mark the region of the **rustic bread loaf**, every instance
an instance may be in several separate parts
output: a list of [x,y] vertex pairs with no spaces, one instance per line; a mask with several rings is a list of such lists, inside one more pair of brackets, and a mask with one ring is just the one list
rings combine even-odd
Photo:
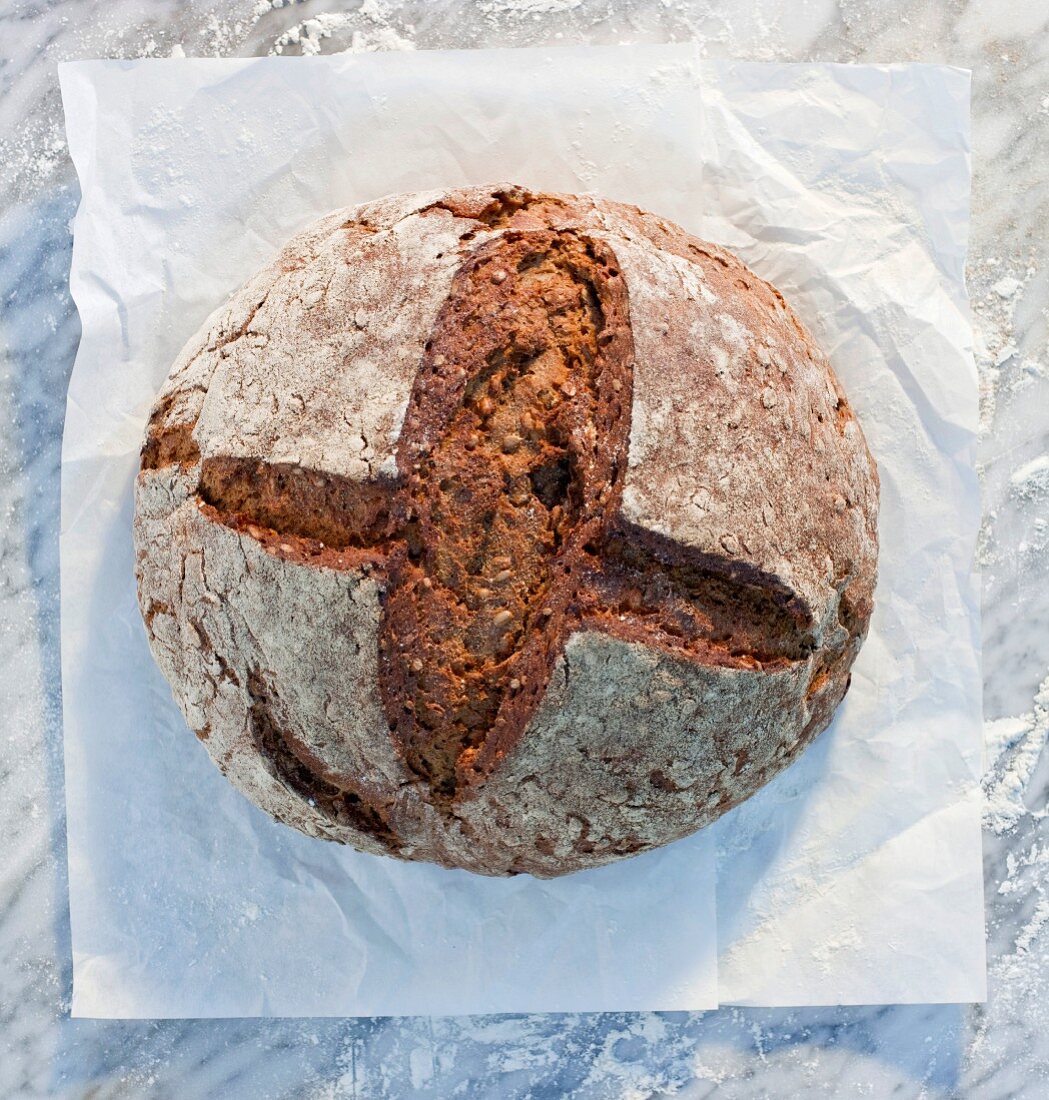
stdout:
[[693,832],[754,793],[826,726],[843,695],[871,613],[876,567],[877,474],[860,429],[827,361],[779,294],[728,252],[636,208],[585,196],[541,194],[506,186],[396,196],[334,213],[300,235],[207,321],[178,358],[150,417],[135,494],[138,595],[152,650],[184,714],[223,772],[260,808],[307,833],[380,853],[495,874],[559,875],[647,850]]

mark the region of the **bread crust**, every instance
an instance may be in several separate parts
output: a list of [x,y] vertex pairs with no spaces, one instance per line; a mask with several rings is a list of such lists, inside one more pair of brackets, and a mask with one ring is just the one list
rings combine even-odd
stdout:
[[506,185],[395,196],[332,214],[299,235],[207,321],[178,357],[149,420],[135,495],[136,580],[150,645],[184,715],[224,773],[261,809],[307,833],[370,851],[492,874],[559,875],[641,852],[698,830],[766,783],[830,722],[869,624],[877,561],[877,473],[860,429],[826,359],[780,295],[731,254],[639,209],[588,196],[549,195]]

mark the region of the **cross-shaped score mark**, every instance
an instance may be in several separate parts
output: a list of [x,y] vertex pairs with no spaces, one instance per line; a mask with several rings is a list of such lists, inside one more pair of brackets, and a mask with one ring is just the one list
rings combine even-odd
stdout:
[[[478,247],[458,273],[428,342],[398,441],[398,482],[362,484],[337,475],[253,459],[204,458],[200,482],[201,509],[208,517],[257,539],[267,551],[295,562],[381,575],[385,606],[379,638],[381,690],[390,730],[405,760],[439,803],[456,799],[492,769],[526,729],[566,640],[573,631],[596,630],[701,663],[761,671],[808,659],[812,649],[811,618],[789,590],[740,558],[712,559],[617,518],[628,461],[633,353],[626,291],[611,247],[578,231],[510,231]],[[269,728],[260,743],[299,794],[309,792],[311,759],[295,739]],[[316,775],[318,793],[332,783]]]

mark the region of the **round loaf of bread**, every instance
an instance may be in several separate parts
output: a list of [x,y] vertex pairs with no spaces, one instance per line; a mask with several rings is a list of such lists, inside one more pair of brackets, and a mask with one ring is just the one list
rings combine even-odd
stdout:
[[186,719],[224,774],[259,808],[308,834],[384,854],[495,875],[555,876],[649,850],[702,828],[765,784],[826,726],[843,696],[870,618],[877,560],[877,474],[862,433],[827,361],[779,293],[730,253],[640,209],[588,196],[542,194],[507,185],[395,196],[333,213],[300,234],[208,320],[178,358],[150,416],[136,487],[134,529],[139,600],[152,650]]

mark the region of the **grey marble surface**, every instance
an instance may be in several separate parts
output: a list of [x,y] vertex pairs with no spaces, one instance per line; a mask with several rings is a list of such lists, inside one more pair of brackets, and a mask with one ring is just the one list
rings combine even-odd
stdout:
[[[778,1097],[782,1096],[1049,1097],[1049,1044],[1043,1020],[1049,1004],[1049,752],[1049,232],[1049,1],[967,3],[769,0],[755,5],[712,0],[497,0],[396,3],[391,0],[232,3],[39,0],[0,7],[0,822],[0,1096],[133,1097]],[[222,56],[369,49],[683,40],[697,38],[709,56],[793,60],[949,62],[974,69],[974,188],[970,270],[982,388],[981,466],[986,516],[979,554],[984,578],[985,710],[988,750],[985,850],[990,996],[986,1006],[929,1006],[433,1019],[99,1022],[68,1019],[71,972],[64,839],[58,639],[58,473],[65,389],[80,330],[67,288],[76,184],[64,145],[55,66],[63,59],[104,56]]]

